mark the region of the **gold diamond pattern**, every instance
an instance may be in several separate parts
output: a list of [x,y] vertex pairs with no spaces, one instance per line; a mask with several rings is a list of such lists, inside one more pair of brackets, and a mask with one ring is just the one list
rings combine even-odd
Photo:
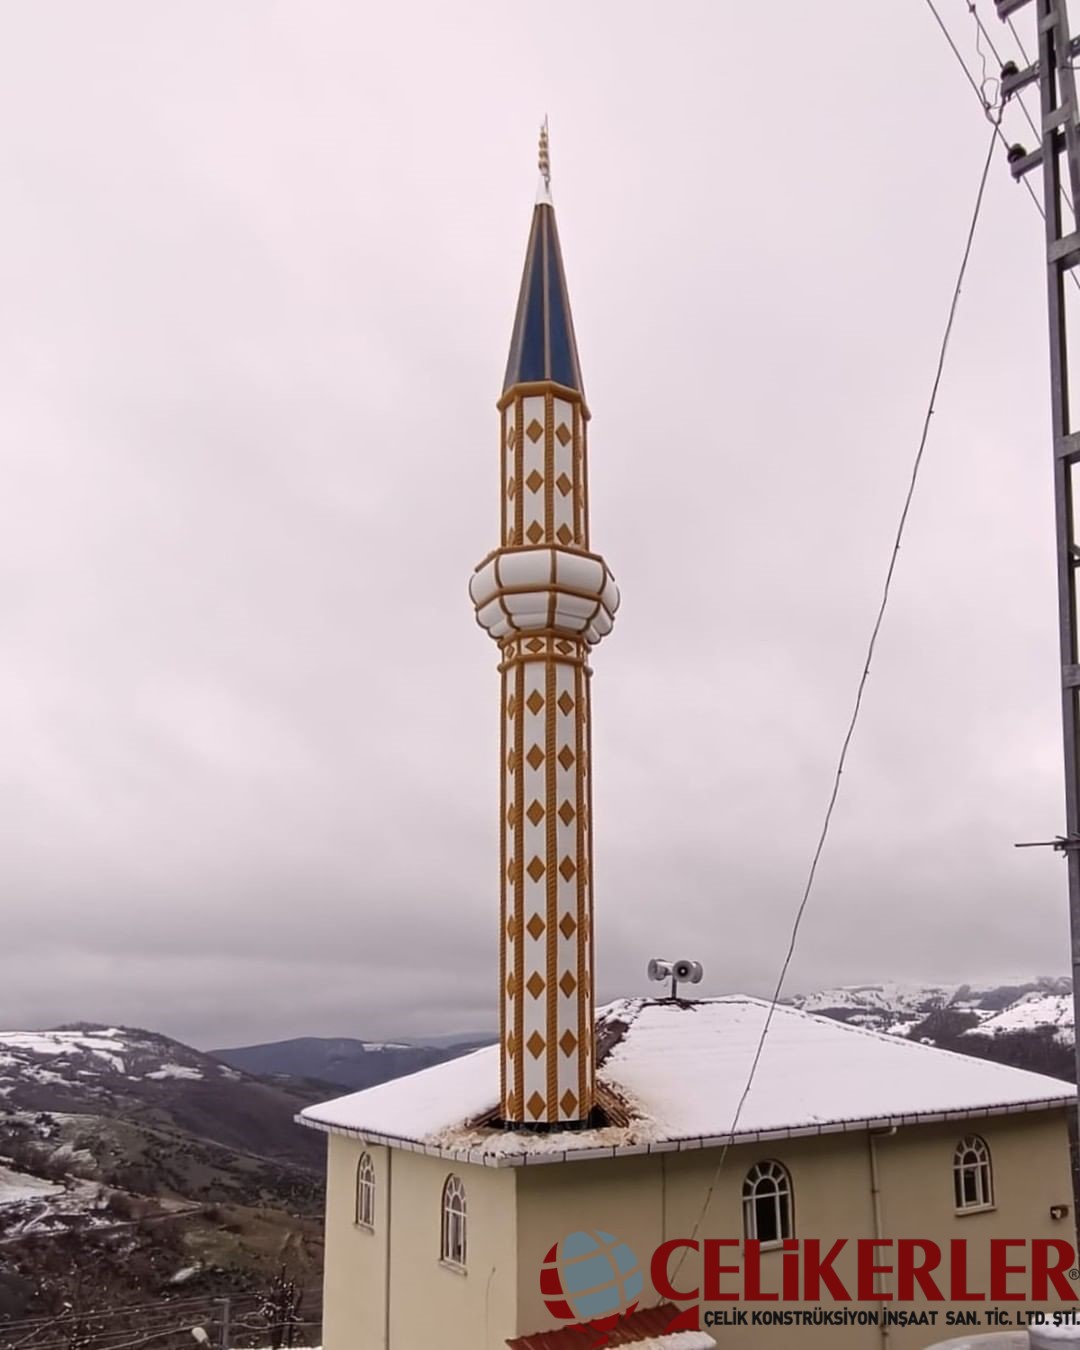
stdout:
[[534,689],[530,694],[526,701],[526,705],[529,711],[535,716],[543,709],[545,701],[543,696],[539,691]]
[[516,709],[516,697],[512,694],[508,697],[506,709],[508,716],[513,717]]
[[544,1098],[540,1095],[538,1091],[534,1091],[527,1103],[528,1110],[535,1120],[543,1114],[546,1104]]
[[526,812],[528,819],[534,826],[538,825],[545,815],[545,808],[540,804],[538,800],[534,799]]
[[577,1039],[573,1032],[568,1029],[566,1029],[559,1041],[560,1048],[565,1056],[569,1057],[577,1047]]
[[533,469],[526,479],[526,485],[531,492],[535,493],[543,486],[544,478],[536,469]]
[[558,813],[560,818],[565,825],[569,826],[574,819],[576,814],[573,806],[568,800],[564,800],[559,808]]
[[509,998],[514,999],[516,991],[516,978],[512,971],[506,981],[506,991]]
[[576,979],[570,971],[565,971],[559,981],[559,985],[564,995],[569,998],[573,994],[577,987]]
[[544,932],[546,926],[544,920],[535,912],[530,918],[526,925],[526,929],[534,940],[538,940]]
[[538,856],[534,855],[526,869],[531,879],[536,883],[543,876],[546,869],[545,864]]
[[560,423],[556,429],[555,433],[561,445],[565,446],[571,438],[572,434],[565,423]]
[[573,697],[568,692],[564,690],[557,701],[559,709],[563,712],[564,715],[569,715],[573,710],[575,705]]
[[556,533],[557,540],[565,546],[572,542],[573,537],[572,530],[565,524],[560,525]]
[[512,914],[509,918],[506,925],[506,932],[511,941],[515,939],[517,932],[517,925],[516,916]]
[[507,494],[511,499],[515,497],[517,489],[515,478],[510,477],[507,484]]
[[574,650],[573,644],[561,638],[556,644],[556,648],[561,654],[570,655]]
[[534,971],[530,976],[526,983],[526,987],[531,996],[536,1000],[544,990],[546,982],[539,972]]
[[516,439],[516,427],[511,424],[507,436],[507,443],[510,448],[514,447]]
[[577,1105],[577,1096],[568,1088],[560,1100],[560,1105],[562,1110],[565,1115],[571,1115],[575,1112]]
[[526,429],[526,434],[533,443],[537,442],[540,437],[543,433],[543,426],[534,418],[530,423]]
[[528,1039],[526,1045],[533,1058],[538,1058],[545,1048],[546,1043],[543,1036],[539,1032],[534,1030]]
[[544,752],[537,744],[533,744],[525,757],[530,766],[535,770],[543,763],[545,756]]
[[507,869],[507,879],[513,882],[514,876],[515,865],[513,858],[508,862]]
[[[537,543],[543,536],[544,532],[543,528],[537,521],[533,521],[526,531],[526,536],[531,543]],[[566,526],[560,527],[565,530]]]
[[512,802],[508,808],[506,817],[508,825],[513,829],[517,821],[516,804]]
[[507,759],[507,768],[510,773],[514,773],[515,769],[515,753],[512,749],[508,754]]
[[577,926],[576,921],[570,913],[564,913],[559,923],[560,930],[566,939],[570,939],[576,930]]
[[575,761],[575,757],[574,753],[569,746],[564,745],[558,755],[558,759],[563,768],[568,771]]
[[513,1056],[516,1048],[516,1040],[513,1030],[508,1035],[506,1043],[506,1048],[509,1055]]
[[533,653],[538,653],[543,650],[544,644],[542,639],[538,638],[532,638],[525,644],[527,649]]
[[561,861],[559,865],[559,870],[565,881],[569,882],[575,874],[577,869],[575,864],[568,854]]
[[565,473],[561,473],[556,480],[556,485],[561,494],[565,497],[572,491],[573,486],[572,482]]

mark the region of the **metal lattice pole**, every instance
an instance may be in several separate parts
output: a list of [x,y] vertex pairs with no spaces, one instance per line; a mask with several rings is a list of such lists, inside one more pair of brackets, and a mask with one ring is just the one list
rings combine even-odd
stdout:
[[[1006,100],[1037,80],[1040,98],[1042,146],[1030,153],[1014,145],[1008,157],[1016,180],[1041,165],[1045,222],[1052,430],[1053,437],[1058,601],[1065,784],[1066,830],[1053,844],[1066,855],[1068,874],[1077,1082],[1080,1091],[1080,740],[1080,655],[1077,638],[1077,568],[1080,564],[1080,548],[1076,543],[1073,500],[1075,468],[1080,459],[1080,435],[1071,425],[1065,286],[1068,272],[1080,262],[1080,231],[1063,233],[1062,197],[1073,205],[1072,221],[1080,218],[1080,137],[1073,58],[1080,45],[1070,35],[1066,0],[1035,0],[1038,36],[1038,62],[1021,72],[1010,66],[1003,71],[1002,94]],[[1005,20],[1031,0],[996,0],[998,16]]]

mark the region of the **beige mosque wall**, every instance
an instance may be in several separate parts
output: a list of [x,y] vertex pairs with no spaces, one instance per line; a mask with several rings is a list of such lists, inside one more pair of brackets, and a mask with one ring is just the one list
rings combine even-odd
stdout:
[[332,1134],[328,1139],[324,1274],[324,1344],[328,1350],[363,1350],[384,1345],[386,1276],[389,1148],[371,1146],[367,1148],[375,1169],[375,1224],[371,1232],[355,1224],[355,1194],[357,1167],[364,1148],[358,1140]]
[[[774,1157],[786,1166],[792,1179],[796,1236],[833,1240],[875,1237],[868,1133],[864,1131],[733,1148],[716,1178],[719,1149],[521,1168],[518,1183],[518,1310],[522,1331],[560,1325],[545,1309],[539,1290],[539,1268],[551,1244],[578,1228],[601,1228],[626,1241],[645,1264],[661,1241],[692,1235],[710,1184],[716,1186],[699,1231],[711,1237],[739,1237],[742,1232],[741,1185],[753,1163]],[[944,1245],[956,1237],[972,1239],[972,1283],[986,1284],[989,1237],[1073,1238],[1067,1137],[1063,1112],[1041,1112],[976,1122],[906,1127],[892,1136],[876,1135],[882,1236],[927,1237]],[[943,1317],[937,1332],[921,1327],[890,1327],[887,1339],[877,1327],[820,1328],[724,1327],[713,1330],[724,1350],[770,1350],[787,1343],[814,1350],[917,1350],[954,1334],[943,1325],[945,1304],[939,1305]],[[957,1141],[974,1129],[988,1142],[994,1165],[996,1207],[980,1213],[959,1215],[954,1211],[952,1161]],[[779,1289],[781,1252],[762,1253],[762,1288]],[[855,1290],[855,1253],[845,1249],[835,1266],[842,1279]],[[692,1288],[699,1280],[694,1254],[689,1253],[676,1283]],[[1057,1222],[1050,1217],[1050,1205],[1069,1204],[1070,1218]],[[646,1274],[645,1303],[658,1300]],[[727,1276],[723,1287],[735,1287],[739,1277]],[[731,1308],[774,1307],[738,1303]]]
[[[324,1350],[422,1350],[429,1346],[444,1350],[504,1350],[506,1338],[516,1333],[516,1200],[513,1171],[449,1163],[436,1157],[369,1146],[376,1172],[376,1219],[372,1233],[356,1226],[354,1201],[357,1165],[365,1146],[349,1137],[331,1136],[329,1149],[324,1290]],[[468,1216],[468,1253],[464,1272],[440,1263],[442,1188],[453,1171],[465,1184]],[[387,1320],[387,1248],[391,1256],[390,1315]]]

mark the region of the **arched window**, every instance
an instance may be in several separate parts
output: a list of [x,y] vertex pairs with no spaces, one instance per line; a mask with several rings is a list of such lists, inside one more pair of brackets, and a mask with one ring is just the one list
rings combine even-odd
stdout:
[[355,1205],[355,1221],[357,1225],[370,1229],[374,1229],[375,1217],[375,1172],[370,1154],[365,1151],[361,1155],[357,1167]]
[[447,1177],[443,1190],[442,1201],[441,1256],[444,1262],[460,1268],[465,1268],[467,1253],[467,1222],[465,1188],[459,1177],[452,1174]]
[[792,1186],[788,1172],[779,1162],[770,1160],[757,1163],[747,1174],[743,1186],[743,1208],[745,1237],[767,1243],[776,1243],[793,1236]]
[[990,1153],[985,1142],[979,1136],[969,1136],[960,1141],[955,1151],[953,1166],[955,1206],[957,1210],[986,1208],[993,1205],[993,1189]]

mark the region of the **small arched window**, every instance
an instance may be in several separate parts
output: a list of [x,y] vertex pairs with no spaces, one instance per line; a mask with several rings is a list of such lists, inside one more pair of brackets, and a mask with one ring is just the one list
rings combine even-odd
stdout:
[[361,1155],[357,1166],[355,1204],[355,1224],[368,1229],[374,1229],[375,1219],[375,1172],[370,1154],[365,1151]]
[[778,1162],[769,1160],[755,1164],[747,1174],[743,1186],[743,1205],[744,1231],[746,1238],[759,1240],[763,1243],[775,1243],[794,1236],[792,1187],[788,1171]]
[[974,1135],[962,1139],[955,1150],[953,1168],[955,1206],[957,1210],[965,1210],[986,1208],[993,1205],[993,1186],[991,1160],[989,1150],[984,1140]]
[[445,1182],[442,1198],[441,1260],[460,1269],[465,1267],[467,1256],[467,1221],[465,1187],[458,1176],[451,1174]]

